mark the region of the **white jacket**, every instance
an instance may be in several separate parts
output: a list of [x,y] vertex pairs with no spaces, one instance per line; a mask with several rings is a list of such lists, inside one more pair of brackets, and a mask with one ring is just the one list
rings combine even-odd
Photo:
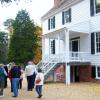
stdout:
[[25,75],[28,76],[29,76],[33,75],[34,71],[37,75],[37,71],[35,65],[27,65],[25,69]]
[[[43,85],[44,81],[44,74],[43,73],[39,73],[36,75],[35,84],[35,85]],[[40,78],[42,80],[37,84],[36,81],[38,79]]]

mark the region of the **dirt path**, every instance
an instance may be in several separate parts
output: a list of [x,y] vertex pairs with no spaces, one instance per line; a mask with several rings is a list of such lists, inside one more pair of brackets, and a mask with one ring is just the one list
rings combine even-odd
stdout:
[[[69,85],[68,86],[62,83],[47,83],[49,84],[45,84],[43,87],[43,94],[44,96],[40,99],[43,100],[100,100],[100,86],[99,84],[89,83],[77,83]],[[26,89],[26,79],[24,79],[23,84],[23,89],[21,90],[19,90],[19,96],[17,98],[13,98],[12,95],[13,95],[10,91],[10,84],[6,90],[5,88],[5,97],[1,98],[0,99],[1,100],[38,100],[37,95],[35,91],[35,90],[28,92]]]

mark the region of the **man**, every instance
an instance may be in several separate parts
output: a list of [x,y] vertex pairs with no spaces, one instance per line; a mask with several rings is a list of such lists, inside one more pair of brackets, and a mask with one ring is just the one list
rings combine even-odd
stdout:
[[11,70],[12,79],[12,83],[13,93],[14,93],[13,97],[17,97],[18,95],[18,86],[21,73],[21,72],[18,67],[18,66],[14,64],[13,68]]
[[4,65],[2,64],[0,64],[0,97],[4,97],[4,90],[5,80],[5,76],[7,76],[7,74],[4,68]]
[[34,65],[32,61],[29,61],[28,64],[25,69],[25,73],[27,80],[27,89],[28,91],[32,91],[34,87],[35,79],[37,72],[35,65],[35,63]]
[[8,68],[6,64],[4,67],[4,68],[7,74],[7,76],[5,76],[5,83],[4,88],[8,87],[7,86],[7,82],[8,74]]

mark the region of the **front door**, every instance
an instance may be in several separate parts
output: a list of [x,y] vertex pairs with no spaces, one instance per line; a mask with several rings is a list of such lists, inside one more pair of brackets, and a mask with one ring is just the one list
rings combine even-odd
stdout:
[[74,52],[78,52],[79,50],[79,46],[80,48],[79,43],[80,40],[79,39],[75,39],[71,40],[71,51]]

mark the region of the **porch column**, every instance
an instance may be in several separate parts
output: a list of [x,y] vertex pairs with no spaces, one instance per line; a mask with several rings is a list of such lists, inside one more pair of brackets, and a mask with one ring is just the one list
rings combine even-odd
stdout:
[[68,65],[69,61],[69,30],[65,29],[65,56],[66,68],[66,84],[70,84],[70,65]]
[[50,56],[51,52],[50,54],[51,44],[50,46],[51,42],[50,44],[50,38],[48,36],[49,42],[49,58]]
[[70,83],[70,64],[69,66],[66,62],[66,84],[69,85]]
[[59,61],[60,59],[60,48],[61,50],[60,45],[60,34],[58,34],[58,49]]
[[42,59],[43,59],[45,55],[45,36],[42,36],[42,56],[43,54]]

